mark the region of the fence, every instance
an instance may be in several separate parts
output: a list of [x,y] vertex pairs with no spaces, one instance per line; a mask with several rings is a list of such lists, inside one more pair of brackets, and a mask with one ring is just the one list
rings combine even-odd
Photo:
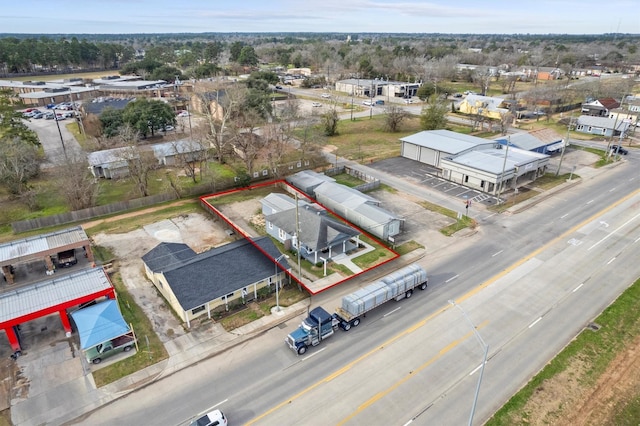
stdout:
[[[88,208],[80,210],[15,222],[11,224],[13,232],[17,234],[37,229],[68,224],[81,221],[88,221],[102,216],[114,214],[150,206],[184,197],[191,197],[214,193],[232,188],[238,185],[237,179],[225,179],[227,180],[214,181],[179,190],[179,194],[175,193],[164,193],[141,198]],[[309,160],[303,160],[284,164],[279,167],[283,171],[291,173],[311,166]],[[254,172],[251,176],[251,183],[272,179],[274,175],[273,171],[265,170]]]

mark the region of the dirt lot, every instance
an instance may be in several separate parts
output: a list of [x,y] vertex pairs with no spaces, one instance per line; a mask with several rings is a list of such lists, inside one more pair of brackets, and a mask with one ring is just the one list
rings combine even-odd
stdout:
[[222,226],[211,219],[207,213],[182,215],[145,226],[141,229],[121,234],[108,234],[102,233],[92,236],[94,243],[111,249],[118,259],[117,264],[123,280],[129,291],[151,320],[161,340],[165,342],[176,336],[184,334],[185,330],[164,301],[158,294],[151,282],[145,276],[141,257],[161,242],[169,242],[184,243],[197,252],[201,252],[229,241],[229,237]]

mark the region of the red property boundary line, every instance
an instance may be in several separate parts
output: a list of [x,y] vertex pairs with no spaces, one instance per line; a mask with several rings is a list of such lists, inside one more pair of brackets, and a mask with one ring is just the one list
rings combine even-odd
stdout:
[[382,247],[393,254],[394,256],[375,266],[354,274],[327,287],[315,292],[310,289],[299,279],[287,270],[284,272],[313,296],[334,287],[386,264],[396,259],[401,256],[397,252],[387,247],[377,239],[355,225],[347,221],[330,209],[305,194],[284,180],[280,179],[249,186],[249,187],[228,190],[212,194],[202,196],[199,198],[201,205],[220,218],[225,222],[236,232],[244,238],[265,256],[271,259],[280,266],[276,259],[255,243],[249,234],[237,226],[220,211],[206,200],[222,196],[270,186],[285,186],[288,192],[294,192],[309,202],[317,204],[329,212],[335,217],[344,223],[356,229],[369,238],[375,241]]

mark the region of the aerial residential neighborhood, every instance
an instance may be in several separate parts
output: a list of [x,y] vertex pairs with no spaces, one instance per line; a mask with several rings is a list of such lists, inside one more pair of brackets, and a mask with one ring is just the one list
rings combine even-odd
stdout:
[[561,0],[552,11],[517,3],[499,10],[493,5],[431,3],[403,5],[309,5],[314,14],[289,13],[285,3],[234,5],[172,4],[161,0],[152,19],[136,3],[96,14],[95,5],[61,6],[46,13],[28,0],[29,18],[13,5],[7,7],[0,47],[0,425],[93,424],[231,425],[236,424],[637,424],[640,330],[635,306],[640,294],[639,243],[640,163],[640,37],[628,18],[609,14],[626,6],[615,0],[597,20]]

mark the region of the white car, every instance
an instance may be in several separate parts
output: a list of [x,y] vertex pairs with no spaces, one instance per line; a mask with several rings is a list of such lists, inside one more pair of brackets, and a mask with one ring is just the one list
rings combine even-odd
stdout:
[[321,96],[323,98],[327,98],[325,99],[331,98],[331,95],[328,93],[322,93]]
[[190,426],[227,426],[227,420],[223,413],[219,410],[215,410],[208,413],[191,422]]
[[365,106],[371,106],[373,105],[372,102],[373,101],[367,100],[366,100],[361,103]]
[[190,115],[188,111],[184,110],[178,112],[177,117],[188,117]]
[[312,107],[320,107],[323,105],[319,102],[313,102],[312,105]]
[[405,104],[412,104],[413,102],[413,100],[411,99],[406,99],[404,100]]

